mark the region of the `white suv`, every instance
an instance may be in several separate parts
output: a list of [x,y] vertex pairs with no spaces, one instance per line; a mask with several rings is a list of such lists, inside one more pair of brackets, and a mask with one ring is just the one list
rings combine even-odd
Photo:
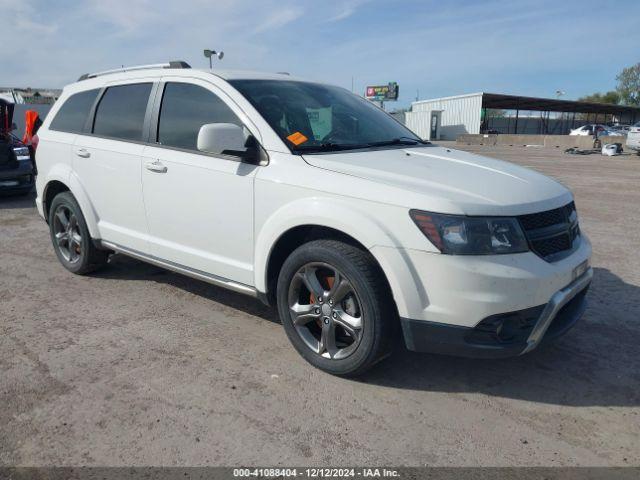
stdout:
[[589,240],[581,233],[571,192],[560,183],[516,165],[432,145],[424,141],[373,104],[343,89],[278,74],[192,70],[184,63],[173,63],[92,74],[67,87],[40,129],[37,208],[49,225],[55,251],[64,268],[82,275],[106,264],[111,253],[118,252],[276,304],[290,342],[309,363],[336,375],[358,375],[388,354],[400,332],[408,349],[469,356],[500,357],[522,354],[568,330],[581,317],[591,277]]

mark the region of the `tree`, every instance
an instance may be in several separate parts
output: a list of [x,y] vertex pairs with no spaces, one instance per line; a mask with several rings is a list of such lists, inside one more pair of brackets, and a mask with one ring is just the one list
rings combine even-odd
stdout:
[[489,117],[494,118],[502,118],[506,117],[507,112],[505,110],[501,109],[487,109],[485,114]]
[[596,93],[579,98],[578,101],[592,102],[595,103],[619,104],[621,100],[621,96],[618,91],[609,91],[603,94],[601,93]]
[[620,96],[623,103],[627,105],[640,106],[640,62],[630,67],[624,69],[616,78],[618,84],[616,89]]

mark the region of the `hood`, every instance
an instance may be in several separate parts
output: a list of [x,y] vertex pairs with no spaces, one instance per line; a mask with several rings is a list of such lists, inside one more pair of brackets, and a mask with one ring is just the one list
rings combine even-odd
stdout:
[[[399,190],[397,199],[392,201],[382,198],[378,199],[387,203],[401,204],[403,195],[411,197],[412,207],[444,213],[460,213],[468,215],[518,215],[542,211],[559,207],[573,200],[571,192],[559,182],[532,170],[511,163],[469,153],[436,146],[413,148],[378,150],[362,152],[345,152],[304,156],[305,161],[315,167],[360,178]],[[391,193],[386,189],[385,196]]]

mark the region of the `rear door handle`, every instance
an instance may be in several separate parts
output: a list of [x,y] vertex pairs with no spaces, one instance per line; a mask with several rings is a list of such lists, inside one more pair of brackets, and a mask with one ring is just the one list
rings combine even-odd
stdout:
[[167,168],[166,166],[162,164],[159,160],[155,160],[157,161],[149,161],[145,162],[145,168],[150,171],[158,173],[166,173],[168,169]]
[[80,157],[85,158],[89,158],[91,155],[91,153],[84,148],[78,148],[76,149],[75,150],[75,154]]

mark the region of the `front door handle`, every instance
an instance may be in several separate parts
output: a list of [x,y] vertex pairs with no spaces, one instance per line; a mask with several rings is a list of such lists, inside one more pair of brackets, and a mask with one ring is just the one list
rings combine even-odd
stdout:
[[89,158],[91,155],[89,151],[88,151],[84,148],[79,148],[75,149],[75,154],[79,157],[85,158]]
[[150,171],[158,173],[166,173],[168,168],[164,165],[158,160],[155,161],[149,161],[145,162],[145,168]]

